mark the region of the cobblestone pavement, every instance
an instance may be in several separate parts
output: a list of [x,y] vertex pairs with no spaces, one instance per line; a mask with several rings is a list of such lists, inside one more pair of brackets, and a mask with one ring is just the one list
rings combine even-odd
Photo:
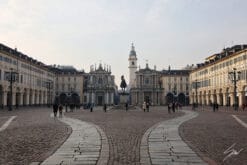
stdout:
[[72,127],[72,133],[69,137],[59,149],[51,156],[42,163],[42,165],[79,165],[97,165],[101,165],[106,164],[109,157],[109,148],[107,140],[105,135],[98,127],[93,124],[87,123],[88,122],[83,122],[79,120],[66,117],[62,117],[64,118],[59,118],[59,120],[66,123]]
[[131,164],[136,165],[140,165],[140,145],[142,137],[146,130],[155,124],[161,121],[167,120],[176,117],[180,116],[184,113],[178,112],[174,114],[168,114],[166,107],[151,107],[150,112],[145,112],[145,113],[140,110],[133,110],[129,111],[119,110],[111,110],[107,112],[103,112],[102,107],[98,107],[94,109],[94,112],[84,111],[86,110],[76,111],[72,113],[68,113],[65,115],[73,118],[77,118],[83,121],[91,122],[99,126],[105,132],[108,139],[110,150],[108,165],[117,165],[122,164],[126,165]]
[[0,128],[8,119],[12,116],[0,116]]
[[180,137],[178,132],[178,128],[182,123],[195,117],[199,114],[191,111],[184,111],[186,115],[165,121],[159,123],[147,130],[143,137],[141,144],[141,163],[148,165],[173,165],[177,164],[198,165],[205,165],[207,164],[193,151],[189,147]]
[[232,116],[232,114],[237,115],[241,119],[246,119],[247,115],[247,111],[240,111],[236,112],[229,108],[225,107],[220,107],[220,110],[217,112],[212,112],[212,107],[204,107],[203,110],[199,108],[196,110],[200,113],[198,117],[184,123],[179,127],[181,137],[192,147],[192,149],[198,153],[212,164],[223,164],[223,159],[228,155],[222,153],[235,143],[234,150],[235,148],[238,152],[241,148],[245,149],[238,155],[234,155],[228,158],[224,163],[226,165],[247,165],[247,129],[238,123]]
[[[235,115],[243,121],[243,122],[247,123],[247,115],[243,116],[244,115]],[[247,113],[247,112],[246,111],[246,113]]]
[[71,131],[70,127],[50,117],[51,109],[45,108],[29,108],[10,111],[0,110],[1,119],[7,117],[13,116],[17,116],[4,131],[0,132],[0,165],[11,165],[13,164],[18,165],[27,165],[33,162],[40,162],[44,160],[56,150],[67,138]]

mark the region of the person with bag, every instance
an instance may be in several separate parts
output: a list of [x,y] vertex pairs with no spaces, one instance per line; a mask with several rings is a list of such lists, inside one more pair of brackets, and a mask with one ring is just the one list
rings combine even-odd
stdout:
[[143,108],[142,106],[144,113],[146,110],[146,102],[144,100],[143,106]]
[[60,103],[59,108],[59,117],[62,117],[63,113],[63,107]]

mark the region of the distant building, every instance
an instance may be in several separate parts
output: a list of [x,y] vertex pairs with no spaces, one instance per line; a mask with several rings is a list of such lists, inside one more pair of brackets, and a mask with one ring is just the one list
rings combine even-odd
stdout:
[[89,73],[85,74],[85,79],[84,84],[85,82],[84,89],[84,100],[85,104],[104,105],[102,104],[113,105],[114,103],[114,97],[116,89],[115,82],[115,77],[111,74],[111,70],[110,66],[104,66],[103,68],[102,64],[99,64],[98,68],[91,66],[90,71]]
[[136,80],[134,86],[130,88],[131,100],[131,104],[136,105],[142,105],[144,101],[147,102],[148,102],[153,105],[160,105],[163,103],[162,100],[162,95],[163,89],[161,85],[162,85],[160,79],[161,75],[159,71],[156,71],[156,69],[150,69],[147,63],[146,66],[144,69],[139,69],[139,70],[135,72],[136,77],[135,78]]
[[84,75],[85,75],[84,71],[80,71],[76,70],[73,66],[62,66],[56,65],[58,66],[53,66],[50,68],[54,73],[55,71],[55,91],[56,97],[58,97],[61,104],[67,105],[71,104],[78,105],[82,105],[83,103],[83,91]]
[[[224,49],[222,52],[207,57],[204,63],[198,64],[196,68],[190,73],[190,83],[192,88],[190,92],[190,102],[205,105],[209,105],[213,103],[217,103],[220,105],[233,105],[236,99],[237,105],[247,104],[247,45],[236,45],[232,47]],[[236,83],[236,94],[234,91],[234,79]]]
[[168,69],[169,70],[162,70],[161,73],[161,80],[163,89],[164,99],[163,103],[166,104],[172,103],[173,102],[177,102],[183,105],[185,105],[189,104],[189,93],[190,87],[189,76],[189,72],[192,70],[171,70],[170,65]]

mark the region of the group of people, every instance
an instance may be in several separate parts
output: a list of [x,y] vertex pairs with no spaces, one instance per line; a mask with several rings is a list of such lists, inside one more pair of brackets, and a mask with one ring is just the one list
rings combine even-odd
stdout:
[[218,111],[219,106],[217,102],[216,101],[213,105],[213,109],[214,113],[216,111]]
[[59,110],[59,117],[62,117],[63,113],[63,107],[60,103],[60,105],[55,103],[53,105],[53,109],[54,117],[57,117],[57,113]]
[[171,111],[171,109],[174,114],[176,109],[177,111],[179,106],[181,108],[182,108],[181,104],[180,104],[177,102],[171,102],[173,103],[168,103],[168,112],[170,115]]
[[142,106],[143,111],[146,112],[146,111],[149,112],[149,106],[150,106],[149,102],[145,102],[145,100]]
[[[94,104],[90,104],[90,112],[93,112]],[[106,112],[107,110],[107,104],[104,104],[103,107],[103,111]]]

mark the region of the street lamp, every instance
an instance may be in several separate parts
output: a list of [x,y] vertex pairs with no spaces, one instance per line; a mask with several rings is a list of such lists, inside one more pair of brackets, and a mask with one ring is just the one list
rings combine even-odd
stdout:
[[7,79],[10,83],[10,96],[9,100],[10,98],[9,102],[10,100],[9,106],[8,108],[10,108],[7,110],[11,111],[12,109],[12,101],[13,97],[12,99],[13,91],[13,84],[17,79],[18,73],[17,72],[13,72],[13,68],[11,68],[9,73],[6,75],[8,76]]
[[177,101],[176,97],[177,93],[177,89],[176,85],[174,85],[173,92],[173,102]]
[[236,97],[237,91],[237,85],[236,84],[239,79],[240,81],[240,76],[241,72],[240,71],[236,71],[236,68],[233,68],[233,71],[232,71],[228,73],[229,77],[229,78],[232,82],[234,85],[234,110],[237,111],[237,95]]

